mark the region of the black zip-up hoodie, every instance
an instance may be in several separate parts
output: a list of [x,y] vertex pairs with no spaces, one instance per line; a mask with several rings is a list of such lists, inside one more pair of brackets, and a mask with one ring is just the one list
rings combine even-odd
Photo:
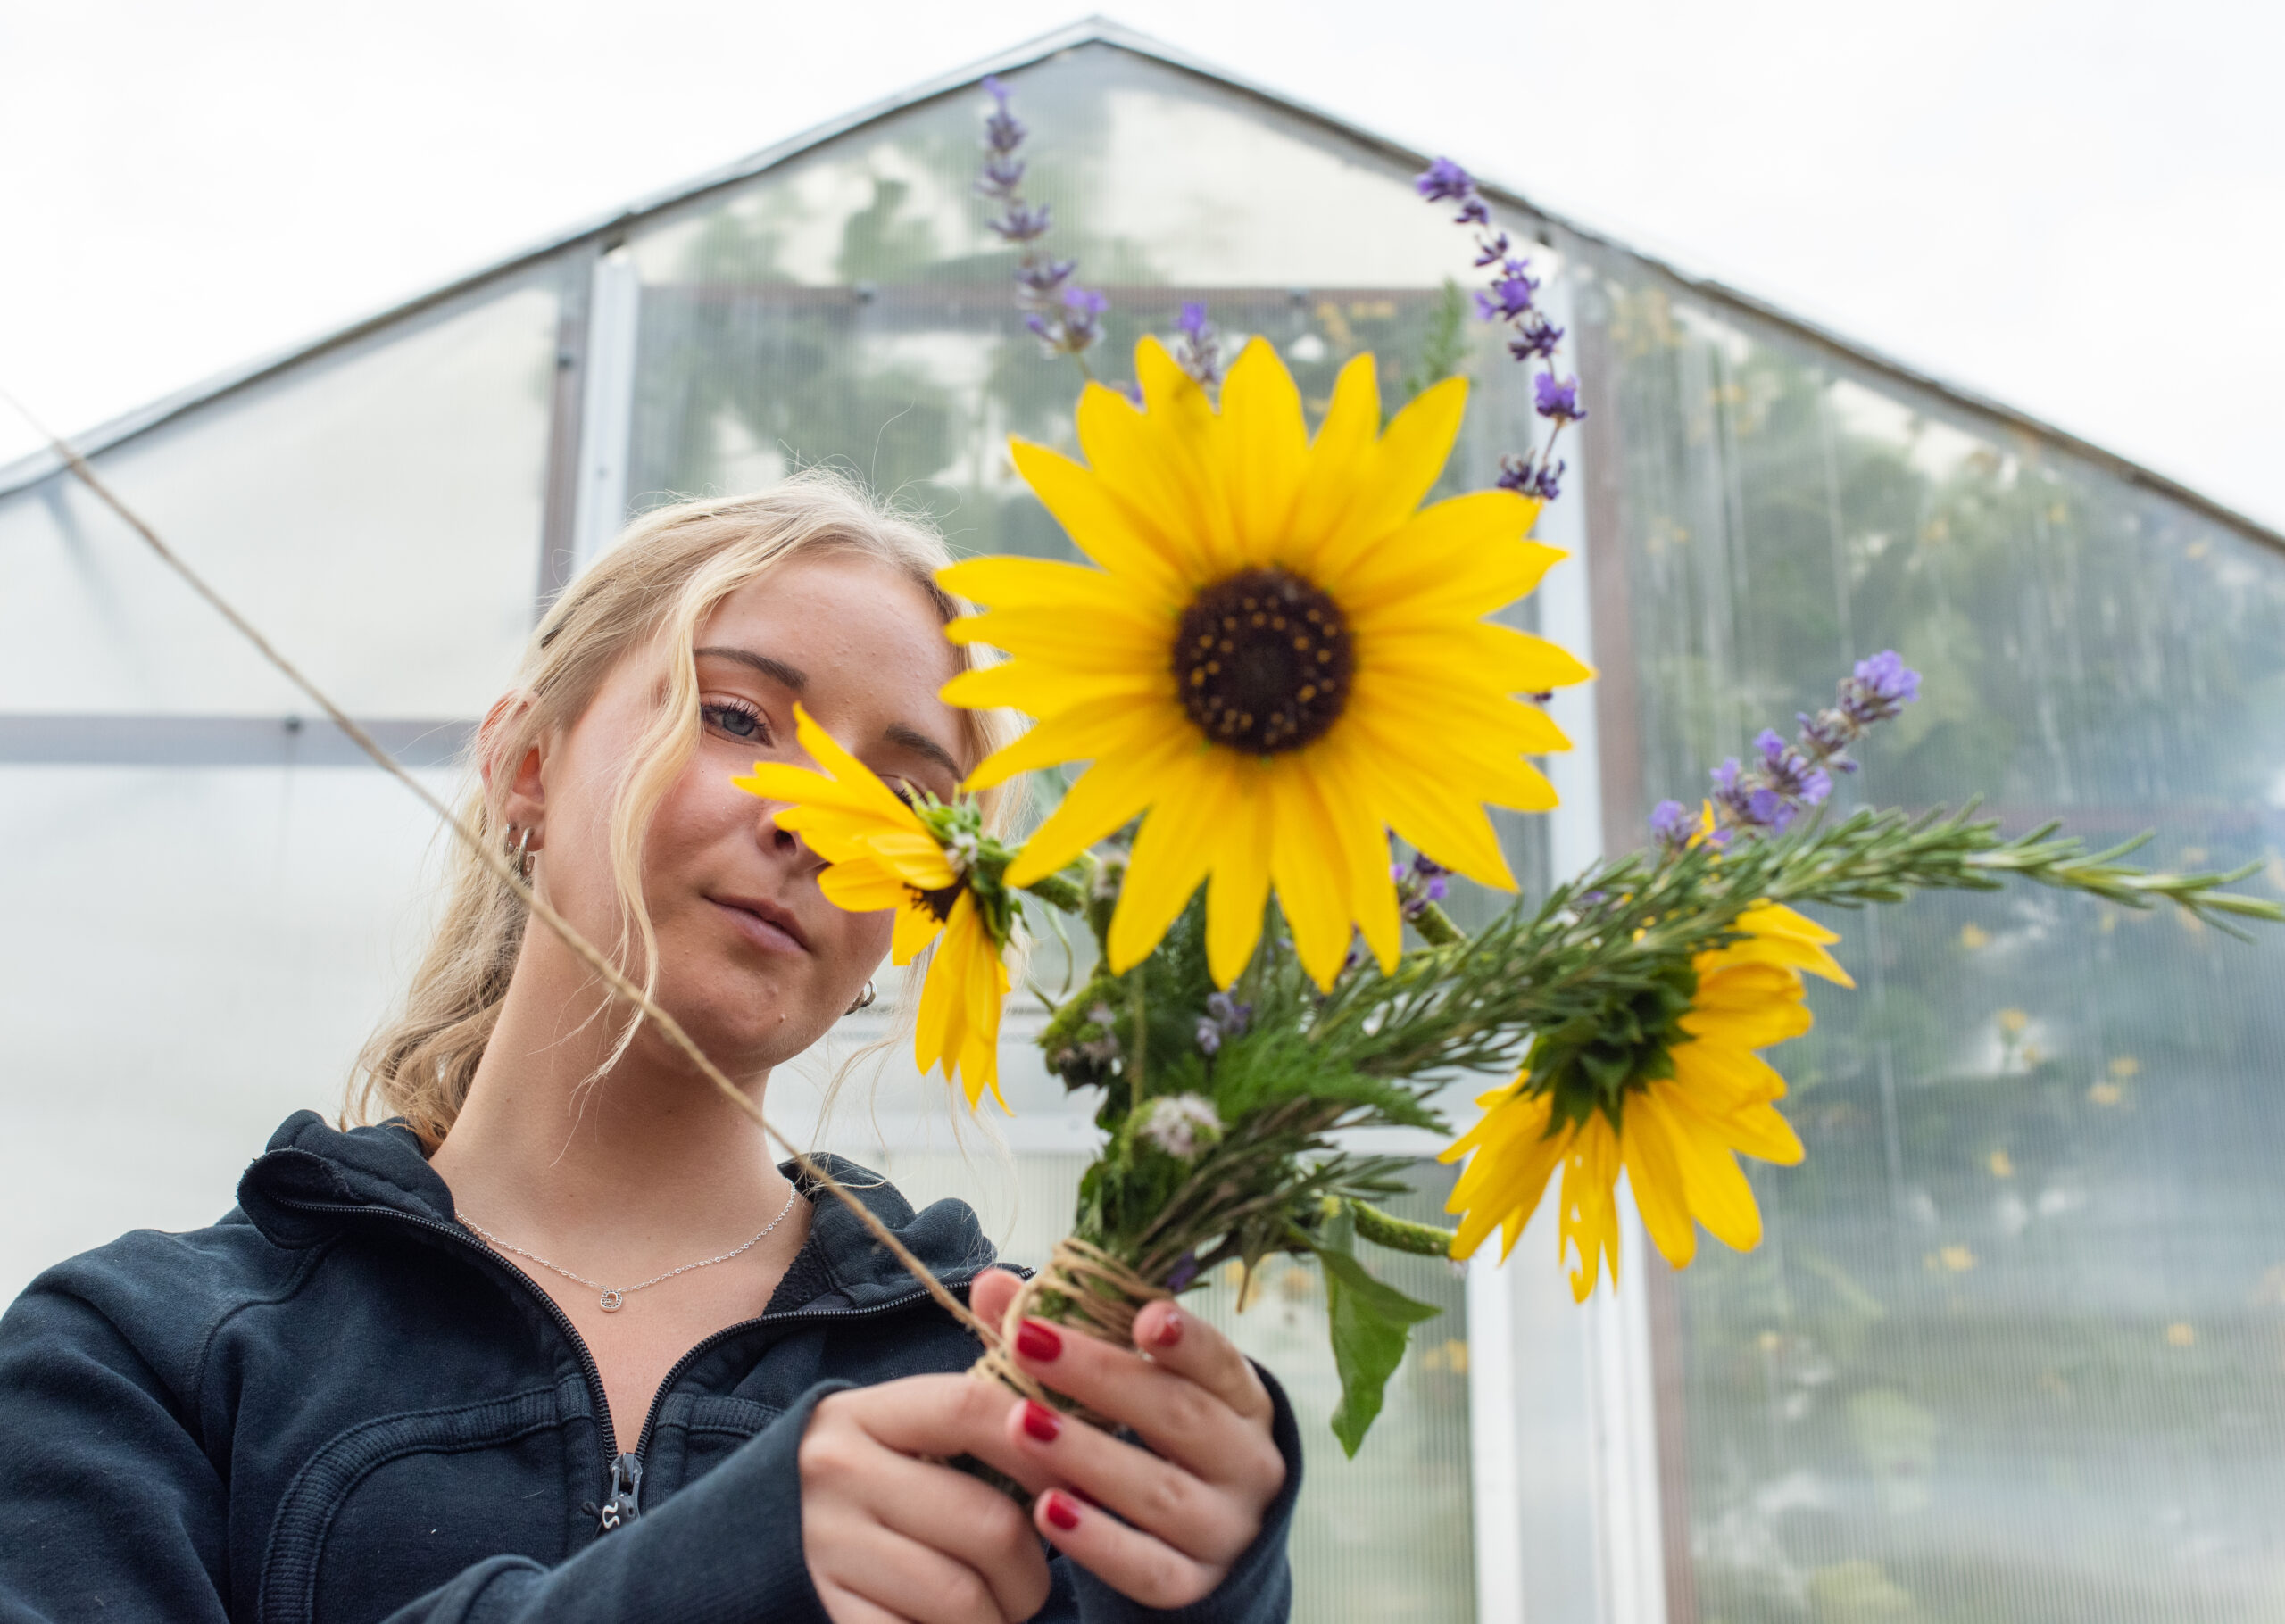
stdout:
[[[796,1450],[813,1404],[836,1388],[968,1367],[976,1346],[835,1199],[816,1197],[810,1233],[761,1317],[709,1337],[668,1374],[637,1439],[615,1439],[591,1355],[546,1293],[454,1224],[451,1194],[402,1127],[335,1131],[307,1111],[286,1122],[239,1184],[239,1206],[212,1228],[179,1235],[141,1230],[49,1270],[0,1318],[0,1620],[237,1620],[244,1624],[503,1623],[817,1624],[825,1618],[803,1560]],[[1277,1624],[1290,1611],[1285,1536],[1301,1471],[1293,1417],[1273,1381],[1286,1480],[1259,1538],[1213,1595],[1178,1612],[1142,1609],[1058,1555],[1043,1620]],[[965,1204],[944,1200],[917,1214],[893,1189],[851,1164],[832,1167],[959,1294],[994,1255]]]

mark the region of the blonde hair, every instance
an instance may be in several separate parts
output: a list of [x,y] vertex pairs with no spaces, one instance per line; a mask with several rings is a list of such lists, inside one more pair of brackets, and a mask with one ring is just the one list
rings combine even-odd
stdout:
[[[500,804],[518,763],[541,741],[575,725],[619,662],[657,646],[666,655],[665,695],[621,772],[611,805],[609,851],[621,912],[618,958],[649,992],[655,990],[657,948],[642,888],[643,855],[652,815],[687,763],[701,732],[693,644],[700,622],[727,596],[800,555],[838,554],[870,558],[897,569],[921,588],[947,623],[968,608],[937,585],[934,575],[952,555],[927,521],[890,510],[843,476],[811,468],[756,494],[665,506],[644,516],[553,604],[526,646],[515,693],[494,710],[472,744],[461,816],[483,841],[505,841]],[[527,906],[466,848],[455,841],[448,850],[445,913],[398,1012],[375,1032],[360,1054],[349,1087],[348,1121],[403,1117],[432,1149],[459,1114],[498,1017],[527,927]],[[971,763],[1013,735],[1006,713],[961,710],[962,743]],[[603,1069],[631,1042],[638,1023],[627,1021]],[[1008,808],[985,796],[987,821],[996,826]],[[965,648],[953,648],[962,669],[975,663]]]

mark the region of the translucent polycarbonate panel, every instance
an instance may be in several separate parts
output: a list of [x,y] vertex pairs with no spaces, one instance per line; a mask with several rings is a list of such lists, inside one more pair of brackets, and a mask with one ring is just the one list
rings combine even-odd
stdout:
[[[552,270],[381,331],[218,399],[95,459],[99,472],[171,545],[340,703],[365,716],[478,717],[503,687],[536,611],[543,483],[557,348],[557,295]],[[0,598],[0,711],[278,714],[310,708],[109,510],[67,475],[0,499],[0,553],[11,586]]]
[[[926,102],[847,135],[629,240],[642,283],[628,504],[636,511],[677,494],[722,493],[757,486],[795,467],[828,463],[936,516],[960,549],[1065,555],[1068,543],[1014,473],[1005,444],[1011,433],[1072,448],[1071,413],[1083,377],[1072,360],[1044,358],[1015,305],[1015,253],[984,227],[988,210],[973,190],[985,96],[972,87]],[[1367,349],[1376,355],[1383,402],[1392,409],[1455,362],[1476,378],[1478,401],[1442,490],[1487,485],[1527,417],[1523,375],[1467,309],[1458,283],[1472,277],[1470,236],[1415,195],[1406,169],[1375,150],[1243,95],[1109,47],[1086,46],[1008,76],[1029,128],[1027,193],[1055,214],[1048,250],[1079,262],[1076,279],[1109,294],[1108,336],[1089,359],[1106,380],[1131,378],[1133,345],[1146,332],[1170,337],[1183,301],[1200,298],[1234,349],[1250,334],[1275,343],[1317,413],[1342,363]],[[1556,277],[1562,268],[1541,252],[1539,272]]]
[[0,1142],[10,1148],[11,1221],[0,1232],[0,1302],[11,1299],[40,1268],[136,1227],[186,1230],[212,1222],[233,1205],[237,1176],[287,1114],[300,1107],[337,1114],[352,1061],[422,945],[426,892],[417,884],[431,849],[433,819],[403,785],[362,769],[0,767],[0,1023],[9,1036],[0,1081]]
[[[1413,1347],[1388,1386],[1386,1405],[1354,1459],[1345,1458],[1329,1423],[1342,1394],[1330,1355],[1321,1275],[1315,1265],[1273,1258],[1259,1272],[1240,1309],[1242,1270],[1232,1264],[1184,1303],[1230,1334],[1243,1351],[1275,1372],[1293,1404],[1303,1443],[1306,1489],[1297,1506],[1290,1548],[1295,1584],[1292,1617],[1317,1624],[1463,1624],[1475,1619],[1469,1484],[1468,1350],[1466,1296],[1460,1278],[1448,1263],[1375,1252],[1372,1264],[1383,1280],[1444,1311],[1416,1330]],[[1068,1230],[1085,1160],[1073,1154],[1033,1153],[1006,1162],[937,1153],[887,1155],[883,1169],[916,1204],[954,1194],[975,1205],[1005,1258],[1036,1266]],[[1392,1212],[1433,1222],[1453,1175],[1432,1162],[1415,1165],[1415,1193],[1391,1203]]]
[[[1857,990],[1815,986],[1816,1032],[1774,1052],[1808,1158],[1799,1169],[1752,1166],[1767,1239],[1745,1256],[1708,1242],[1674,1290],[1682,1330],[1665,1426],[1691,1567],[1680,1593],[1700,1620],[1945,1620],[1952,1624],[2141,1624],[2274,1618],[2285,1590],[2285,1104],[2277,1060],[2285,1050],[2285,939],[2272,930],[2249,947],[2164,911],[2145,915],[2023,887],[1832,917]],[[2011,832],[2057,819],[2098,845],[2153,831],[2141,859],[2190,869],[2258,865],[2245,889],[2274,898],[2285,881],[2285,555],[2028,436],[1994,431],[1737,316],[1717,315],[1615,261],[1600,307],[1608,367],[1592,383],[1619,476],[1600,544],[1624,576],[1646,800],[1700,793],[1708,766],[1830,696],[1852,659],[1892,646],[1924,674],[1923,699],[1867,746],[1840,802],[1955,806],[1974,792]]]

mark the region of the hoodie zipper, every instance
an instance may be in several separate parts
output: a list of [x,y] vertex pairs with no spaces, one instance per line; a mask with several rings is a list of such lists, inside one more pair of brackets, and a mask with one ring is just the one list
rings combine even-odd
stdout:
[[[631,1452],[620,1453],[599,1365],[574,1324],[549,1293],[530,1276],[454,1224],[386,1208],[275,1197],[280,1205],[301,1212],[360,1218],[379,1217],[436,1232],[502,1269],[524,1285],[547,1311],[578,1357],[598,1426],[604,1479],[604,1499],[582,1507],[598,1519],[598,1537],[638,1518],[644,1454],[660,1409],[671,1390],[696,1359],[728,1338],[760,1327],[808,1320],[844,1320],[868,1318],[902,1308],[928,1297],[926,1289],[917,1288],[867,1308],[844,1311],[798,1310],[759,1316],[713,1332],[681,1355],[659,1385]],[[946,1281],[948,1287],[968,1283]]]

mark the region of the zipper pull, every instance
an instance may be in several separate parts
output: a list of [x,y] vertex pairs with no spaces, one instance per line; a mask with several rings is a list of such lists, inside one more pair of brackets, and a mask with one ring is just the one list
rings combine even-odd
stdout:
[[638,1455],[624,1452],[614,1458],[607,1471],[607,1497],[596,1511],[600,1533],[606,1533],[634,1520],[639,1514],[639,1496],[643,1470]]

